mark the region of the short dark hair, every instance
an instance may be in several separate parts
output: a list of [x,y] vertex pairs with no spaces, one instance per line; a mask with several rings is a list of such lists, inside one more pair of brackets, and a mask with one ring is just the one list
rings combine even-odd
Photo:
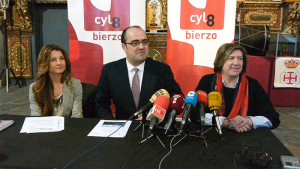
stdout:
[[140,26],[134,25],[136,26],[130,26],[124,29],[122,33],[121,40],[122,43],[126,43],[126,39],[127,41],[126,36],[127,30],[128,30],[132,28],[137,28],[143,30]]
[[243,58],[243,67],[241,73],[242,74],[246,72],[247,64],[247,52],[243,47],[238,44],[224,43],[226,44],[221,45],[218,50],[216,56],[214,63],[214,72],[217,73],[221,73],[223,67],[226,61],[231,53],[236,50],[240,50],[242,52]]

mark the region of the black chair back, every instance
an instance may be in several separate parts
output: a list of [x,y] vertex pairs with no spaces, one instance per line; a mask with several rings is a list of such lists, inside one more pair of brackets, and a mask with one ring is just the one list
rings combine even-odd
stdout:
[[96,118],[95,103],[96,90],[96,86],[95,86],[91,84],[86,83],[82,83],[82,88],[83,94],[82,101],[83,117],[86,118]]

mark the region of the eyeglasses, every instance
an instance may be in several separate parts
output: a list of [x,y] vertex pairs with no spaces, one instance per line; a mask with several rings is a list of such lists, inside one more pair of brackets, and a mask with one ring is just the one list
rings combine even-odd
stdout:
[[123,44],[128,44],[134,47],[138,47],[136,46],[140,45],[141,42],[143,46],[144,46],[148,45],[148,41],[149,43],[148,39],[145,39],[141,41],[135,40],[129,43],[125,43]]

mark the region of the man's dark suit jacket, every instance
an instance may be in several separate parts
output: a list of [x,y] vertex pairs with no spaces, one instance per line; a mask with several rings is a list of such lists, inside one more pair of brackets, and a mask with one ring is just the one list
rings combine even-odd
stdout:
[[[128,71],[126,63],[126,58],[113,62],[109,63],[103,66],[103,67],[100,79],[97,85],[96,99],[95,100],[97,116],[102,119],[114,119],[110,107],[110,98],[115,105],[116,109],[116,119],[128,119],[131,115],[137,111],[135,106],[133,97],[129,82]],[[161,89],[165,89],[169,92],[170,96],[177,94],[182,94],[180,87],[174,79],[173,73],[168,65],[161,63],[150,58],[147,58],[145,62],[144,73],[143,75],[142,84],[138,109],[147,103],[151,97],[157,90]]]

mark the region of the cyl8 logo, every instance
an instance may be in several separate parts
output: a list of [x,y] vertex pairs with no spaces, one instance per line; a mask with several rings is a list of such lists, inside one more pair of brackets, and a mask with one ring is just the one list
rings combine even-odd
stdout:
[[130,25],[130,0],[100,0],[102,1],[96,0],[84,0],[84,27],[86,31],[121,31]]
[[224,27],[224,20],[225,4],[225,0],[181,0],[181,9],[180,28],[183,29],[204,30],[214,30],[223,29]]

